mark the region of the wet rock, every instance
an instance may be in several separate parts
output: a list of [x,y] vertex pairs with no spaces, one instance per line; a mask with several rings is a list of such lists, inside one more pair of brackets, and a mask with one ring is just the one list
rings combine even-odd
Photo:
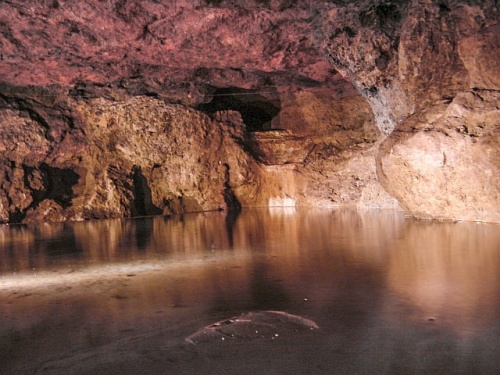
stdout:
[[261,312],[251,312],[245,313],[239,316],[215,323],[204,328],[186,338],[186,342],[193,344],[212,344],[224,341],[231,342],[245,342],[259,340],[274,340],[282,337],[299,336],[307,332],[313,331],[319,328],[315,322],[303,317],[279,311],[263,311]]

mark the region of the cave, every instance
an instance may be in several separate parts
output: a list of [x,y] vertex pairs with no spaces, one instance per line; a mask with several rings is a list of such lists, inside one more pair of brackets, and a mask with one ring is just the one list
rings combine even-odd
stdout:
[[257,131],[263,131],[271,129],[271,123],[273,119],[280,111],[280,102],[279,98],[274,100],[267,99],[265,95],[269,95],[276,96],[276,90],[273,88],[263,87],[258,90],[244,89],[236,87],[229,87],[225,88],[219,88],[215,89],[209,102],[199,105],[198,109],[208,114],[212,115],[216,112],[220,111],[231,110],[237,111],[240,113],[248,131],[252,132]]
[[46,164],[41,164],[40,169],[41,170],[44,182],[44,187],[34,195],[34,201],[39,202],[44,199],[52,199],[64,208],[70,207],[73,197],[74,197],[73,188],[78,182],[79,178],[78,174],[71,169],[67,168],[62,168],[52,167]]
[[5,374],[285,374],[496,374],[500,366],[500,230],[500,8],[497,0],[326,0],[86,0],[0,0],[0,373]]

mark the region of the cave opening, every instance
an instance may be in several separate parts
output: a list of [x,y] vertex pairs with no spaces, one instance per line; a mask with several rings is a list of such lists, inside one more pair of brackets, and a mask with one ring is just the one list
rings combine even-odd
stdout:
[[66,208],[70,206],[74,197],[73,188],[78,182],[80,176],[70,168],[64,169],[49,166],[43,162],[40,167],[40,171],[42,172],[46,188],[45,192],[41,192],[41,196],[36,196],[34,191],[34,200],[39,202],[44,199],[51,199],[61,205],[61,207]]
[[[72,200],[74,197],[73,188],[78,182],[79,176],[75,171],[70,168],[64,169],[50,166],[43,162],[38,169],[24,165],[23,166],[26,181],[25,182],[26,186],[30,188],[33,201],[29,208],[37,207],[43,200],[48,199],[54,200],[57,203],[63,208],[67,208],[72,205]],[[40,186],[33,186],[31,181],[37,179],[36,174],[39,173],[40,183],[39,181]]]
[[[236,87],[229,87],[225,88],[218,88],[213,92],[211,101],[198,106],[198,109],[212,116],[216,111],[234,110],[240,113],[248,131],[263,131],[271,129],[271,121],[280,111],[281,107],[281,103],[276,94],[275,88],[267,88],[260,90],[249,90]],[[271,99],[261,94],[270,94],[277,99]]]
[[75,196],[73,189],[77,184],[80,176],[71,168],[61,168],[53,167],[45,163],[41,163],[37,168],[23,164],[24,180],[25,187],[29,190],[32,200],[28,207],[21,209],[17,208],[12,212],[9,213],[9,223],[22,223],[26,217],[29,210],[35,210],[45,200],[52,200],[64,209],[68,208],[72,205],[72,201]]

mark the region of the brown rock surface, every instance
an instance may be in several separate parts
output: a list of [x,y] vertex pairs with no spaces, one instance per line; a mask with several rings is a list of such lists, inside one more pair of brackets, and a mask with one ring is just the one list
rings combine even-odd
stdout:
[[433,108],[433,112],[429,112],[407,119],[405,123],[385,141],[381,148],[379,169],[382,183],[400,200],[407,209],[420,217],[447,218],[474,220],[500,221],[500,98],[489,91],[477,91],[460,94],[448,105]]
[[185,0],[144,2],[133,0],[106,1],[15,0],[0,2],[0,222],[28,222],[129,216],[270,205],[354,205],[360,207],[402,207],[418,217],[500,221],[498,134],[500,38],[496,0],[426,1],[417,0],[300,1]]

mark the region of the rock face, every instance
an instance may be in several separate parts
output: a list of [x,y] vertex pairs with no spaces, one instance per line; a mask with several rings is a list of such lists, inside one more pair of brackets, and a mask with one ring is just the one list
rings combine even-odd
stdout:
[[451,103],[438,106],[410,118],[382,144],[379,155],[379,169],[380,180],[405,206],[409,210],[419,217],[442,218],[452,218],[472,220],[498,221],[498,215],[500,199],[500,169],[500,98],[489,90],[479,90],[457,94]]
[[[379,127],[388,137],[381,145],[377,158],[377,173],[384,188],[415,216],[423,218],[452,218],[473,220],[500,221],[500,187],[496,176],[500,173],[499,154],[500,97],[498,81],[499,73],[500,37],[498,26],[498,8],[495,2],[382,1],[363,8],[356,20],[352,11],[357,5],[350,5],[343,9],[343,21],[330,38],[320,42],[328,52],[332,63],[364,93],[373,110]],[[328,30],[334,29],[328,16],[323,23]]]
[[461,219],[500,222],[500,37],[498,4],[495,0],[427,1],[294,1],[186,0],[143,2],[134,0],[106,1],[14,1],[0,2],[0,223],[76,220],[174,213],[275,205],[304,205],[402,208],[421,218]]

